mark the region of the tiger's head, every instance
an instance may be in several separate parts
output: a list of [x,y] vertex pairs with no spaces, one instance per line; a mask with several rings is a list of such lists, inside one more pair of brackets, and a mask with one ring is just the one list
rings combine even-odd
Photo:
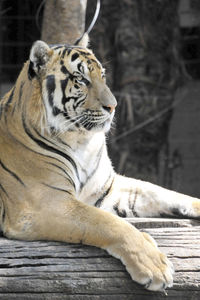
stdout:
[[56,45],[48,46],[44,41],[38,41],[33,44],[30,54],[30,60],[28,74],[30,80],[36,77],[40,84],[43,102],[44,102],[48,126],[58,131],[65,132],[65,131],[84,130],[88,131],[92,130],[99,131],[99,130],[108,131],[112,120],[117,102],[115,98],[106,84],[105,77],[105,70],[96,58],[91,50],[87,48],[87,45],[83,44],[75,46],[67,45]]

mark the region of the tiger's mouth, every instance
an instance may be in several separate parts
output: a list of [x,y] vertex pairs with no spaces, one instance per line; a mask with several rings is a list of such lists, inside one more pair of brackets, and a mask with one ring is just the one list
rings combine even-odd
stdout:
[[110,115],[104,114],[99,114],[95,112],[88,111],[83,114],[82,118],[79,123],[84,129],[89,130],[96,130],[96,131],[100,130],[107,131],[110,129],[111,123],[113,118],[114,112],[113,115],[109,114]]
[[79,110],[75,112],[71,110],[71,114],[69,110],[63,113],[64,119],[64,120],[61,125],[62,131],[66,131],[83,130],[81,129],[88,131],[101,131],[108,132],[111,126],[112,121],[114,116],[114,111],[111,113],[105,113],[99,110],[100,111],[96,111],[88,109],[86,110]]

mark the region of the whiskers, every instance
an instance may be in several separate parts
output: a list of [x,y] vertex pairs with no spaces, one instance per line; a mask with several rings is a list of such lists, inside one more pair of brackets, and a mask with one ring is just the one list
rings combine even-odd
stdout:
[[108,119],[108,117],[104,115],[100,115],[90,114],[92,113],[88,114],[86,113],[82,116],[85,118],[81,120],[81,124],[85,129],[90,130],[93,128],[103,128],[103,126]]
[[56,123],[54,127],[53,125],[53,132],[51,129],[51,133],[53,133],[54,137],[58,137],[65,133],[66,132],[74,129],[74,126],[80,127],[76,125],[81,121],[82,117],[83,116],[73,116],[75,117],[67,118],[69,119],[63,118],[57,121],[57,125]]
[[74,126],[79,123],[80,123],[83,117],[84,116],[75,116],[68,119],[65,119],[60,125],[59,131],[61,131],[58,133],[62,134],[67,131],[71,130],[73,127]]
[[51,125],[51,129],[50,127],[48,128],[49,132],[53,133],[54,137],[58,137],[68,131],[81,130],[81,129],[90,130],[95,129],[99,130],[103,129],[106,123],[109,124],[109,119],[108,115],[101,114],[98,112],[88,111],[84,111],[78,115],[71,117],[69,115],[69,111],[67,115],[62,114],[59,118],[57,117]]

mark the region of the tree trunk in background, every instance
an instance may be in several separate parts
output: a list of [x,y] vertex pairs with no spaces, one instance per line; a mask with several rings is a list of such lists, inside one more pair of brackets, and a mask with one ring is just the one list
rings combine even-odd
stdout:
[[42,40],[43,40],[50,44],[61,43],[67,43],[72,44],[80,37],[84,30],[85,26],[85,15],[87,0],[46,0],[45,5],[42,30]]
[[[101,61],[110,61],[108,72],[114,80],[109,80],[112,90],[114,90],[118,101],[118,106],[116,112],[116,123],[115,128],[110,136],[109,142],[110,155],[117,171],[123,174],[165,185],[164,176],[160,173],[164,171],[164,167],[161,168],[160,157],[164,153],[163,163],[167,154],[167,146],[168,128],[172,109],[168,109],[173,103],[175,91],[180,80],[180,66],[179,59],[177,55],[178,33],[178,0],[173,1],[167,0],[158,1],[138,0],[126,0],[120,1],[108,0],[102,3],[101,15],[96,26],[91,35],[91,41],[94,45],[93,49]],[[138,125],[151,119],[155,120],[130,134],[122,137],[121,134],[138,127]]]

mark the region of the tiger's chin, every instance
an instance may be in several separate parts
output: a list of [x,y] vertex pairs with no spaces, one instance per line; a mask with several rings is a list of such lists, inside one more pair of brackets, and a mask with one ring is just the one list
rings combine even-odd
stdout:
[[113,115],[111,118],[111,116],[103,122],[99,123],[98,122],[94,123],[90,123],[85,125],[84,128],[85,129],[88,131],[97,132],[102,132],[106,133],[110,130],[112,121],[113,119]]
[[112,121],[111,120],[107,120],[104,124],[102,130],[106,133],[110,130]]
[[80,127],[81,132],[83,130],[87,132],[89,131],[92,132],[102,132],[106,133],[110,130],[111,126],[111,121],[109,120],[105,121],[104,123],[98,124],[99,123],[95,124],[90,124],[87,126]]

